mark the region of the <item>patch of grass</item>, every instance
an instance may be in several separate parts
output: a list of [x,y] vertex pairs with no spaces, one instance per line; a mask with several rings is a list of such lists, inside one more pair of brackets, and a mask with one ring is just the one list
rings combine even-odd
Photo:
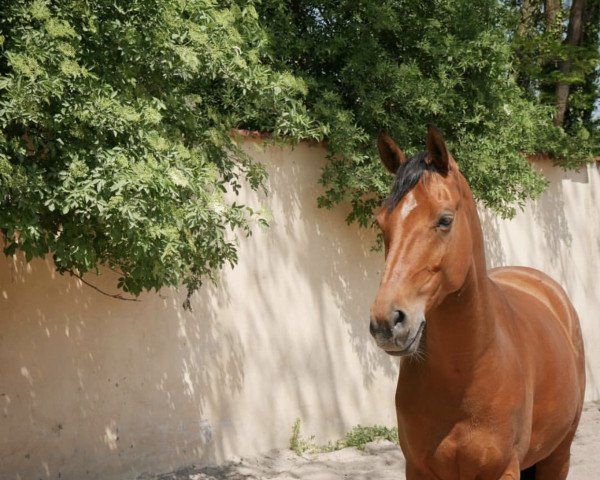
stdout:
[[388,427],[376,425],[372,426],[363,426],[359,425],[354,427],[341,439],[334,442],[329,442],[325,445],[320,445],[316,443],[314,435],[304,439],[301,433],[301,422],[300,418],[296,418],[292,426],[292,430],[290,438],[289,447],[292,451],[299,455],[306,453],[318,453],[335,451],[350,447],[356,448],[360,450],[364,449],[365,444],[380,439],[388,440],[397,444],[398,442],[398,431],[397,427]]
[[347,433],[343,439],[336,442],[336,447],[334,450],[350,447],[354,447],[362,450],[365,444],[379,439],[383,439],[398,444],[398,431],[397,427],[389,427],[377,425],[371,426],[361,426],[359,425],[352,428],[350,432]]

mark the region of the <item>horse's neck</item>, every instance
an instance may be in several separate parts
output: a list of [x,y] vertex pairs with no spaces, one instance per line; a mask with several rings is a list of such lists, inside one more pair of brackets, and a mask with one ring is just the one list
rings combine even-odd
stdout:
[[471,222],[473,245],[471,266],[462,287],[457,291],[447,296],[441,304],[428,315],[426,339],[426,361],[429,367],[454,374],[461,373],[467,376],[472,372],[481,357],[495,340],[496,334],[496,318],[494,305],[496,292],[487,274],[482,233],[476,208],[474,202],[471,207]]
[[427,353],[433,362],[442,357],[445,363],[450,362],[468,367],[470,362],[475,361],[484,353],[495,336],[496,330],[495,317],[492,305],[492,295],[490,282],[485,273],[479,276],[477,271],[470,271],[464,286],[458,291],[448,296],[439,307],[430,313],[427,322]]

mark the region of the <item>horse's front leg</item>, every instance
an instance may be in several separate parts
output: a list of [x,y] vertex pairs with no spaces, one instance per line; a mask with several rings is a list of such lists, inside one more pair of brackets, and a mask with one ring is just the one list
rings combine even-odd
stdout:
[[437,478],[430,473],[419,468],[415,465],[408,461],[407,461],[405,470],[406,480],[437,480]]
[[520,463],[517,457],[515,455],[507,467],[504,472],[500,477],[499,480],[520,480]]
[[543,480],[563,480],[567,479],[570,463],[570,451],[572,442],[574,437],[575,431],[573,430],[553,452],[545,459],[539,462],[536,466],[536,479]]
[[[455,480],[476,480],[480,479],[491,480],[520,480],[520,463],[517,457],[515,455],[498,478],[498,470],[495,469],[495,474],[489,471],[485,473],[472,468],[467,468],[459,469],[449,477],[441,477]],[[407,461],[405,470],[406,476],[406,480],[440,480],[439,476],[435,475],[427,469],[419,468],[419,466]]]

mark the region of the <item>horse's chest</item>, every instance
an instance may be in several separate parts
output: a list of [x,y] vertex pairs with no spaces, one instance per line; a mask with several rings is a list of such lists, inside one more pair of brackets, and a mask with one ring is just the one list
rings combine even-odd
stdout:
[[408,464],[415,465],[422,474],[413,478],[441,478],[449,480],[463,478],[498,479],[515,453],[524,453],[528,444],[528,426],[531,422],[528,396],[523,382],[503,381],[515,377],[513,365],[509,362],[500,363],[489,361],[486,373],[493,371],[497,375],[472,375],[471,383],[463,388],[452,390],[448,385],[459,385],[459,381],[443,383],[436,378],[432,379],[423,372],[414,372],[408,369],[401,371],[396,396],[400,441]]

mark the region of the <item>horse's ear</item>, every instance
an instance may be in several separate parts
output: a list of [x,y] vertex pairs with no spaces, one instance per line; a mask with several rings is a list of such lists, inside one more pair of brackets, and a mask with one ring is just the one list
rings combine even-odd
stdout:
[[402,150],[397,145],[391,137],[386,132],[380,132],[378,139],[378,150],[383,164],[390,173],[395,174],[399,167],[406,162],[406,156]]
[[450,167],[450,158],[443,137],[437,128],[432,124],[428,124],[427,129],[427,138],[426,142],[428,154],[427,162],[433,164],[440,173],[445,174],[447,173]]

